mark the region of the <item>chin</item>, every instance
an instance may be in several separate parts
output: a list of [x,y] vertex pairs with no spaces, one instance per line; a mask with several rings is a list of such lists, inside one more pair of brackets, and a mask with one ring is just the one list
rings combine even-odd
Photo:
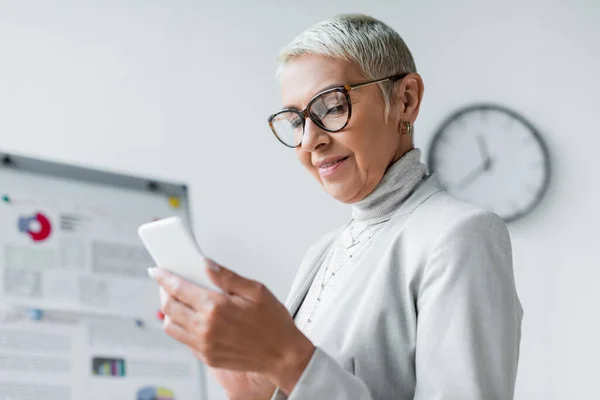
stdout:
[[330,196],[339,201],[346,204],[350,204],[354,202],[354,198],[356,194],[351,188],[346,185],[338,183],[332,184],[322,183],[325,190]]

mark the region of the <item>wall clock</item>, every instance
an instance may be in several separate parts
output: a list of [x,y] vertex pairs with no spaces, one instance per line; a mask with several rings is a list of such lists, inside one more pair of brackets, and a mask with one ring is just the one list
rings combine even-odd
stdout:
[[526,215],[537,206],[547,190],[550,176],[550,160],[547,147],[538,131],[524,117],[513,111],[501,106],[489,104],[478,104],[460,109],[445,120],[435,134],[430,145],[428,160],[430,172],[437,174],[448,192],[456,197],[496,213],[506,221],[513,221]]

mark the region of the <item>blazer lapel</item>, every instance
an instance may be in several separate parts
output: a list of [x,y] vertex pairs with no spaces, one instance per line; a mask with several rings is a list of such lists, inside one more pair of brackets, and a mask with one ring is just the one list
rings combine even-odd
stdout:
[[[312,254],[307,256],[295,279],[285,304],[292,317],[294,317],[308,292],[315,277],[335,241],[338,236],[346,226],[344,226],[325,238],[312,252]],[[429,198],[436,193],[444,189],[436,175],[431,175],[423,181],[414,192],[399,208],[392,218],[398,218],[411,213]],[[395,225],[396,229],[399,226]],[[386,224],[389,226],[393,224]]]
[[294,317],[306,295],[318,271],[335,240],[335,239],[339,233],[338,229],[334,235],[330,235],[325,239],[323,244],[316,249],[315,249],[313,257],[307,257],[304,264],[304,268],[301,268],[293,284],[285,304],[292,317]]
[[436,174],[432,174],[426,178],[399,208],[393,218],[394,218],[400,215],[405,215],[411,213],[434,194],[444,190],[444,189]]

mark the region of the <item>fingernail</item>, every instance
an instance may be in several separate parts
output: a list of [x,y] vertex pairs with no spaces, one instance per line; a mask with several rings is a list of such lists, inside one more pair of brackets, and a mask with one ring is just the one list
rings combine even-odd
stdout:
[[220,266],[213,261],[209,259],[206,259],[206,263],[208,268],[216,272],[220,270]]
[[153,279],[156,279],[156,268],[154,267],[149,267],[147,270],[149,277]]

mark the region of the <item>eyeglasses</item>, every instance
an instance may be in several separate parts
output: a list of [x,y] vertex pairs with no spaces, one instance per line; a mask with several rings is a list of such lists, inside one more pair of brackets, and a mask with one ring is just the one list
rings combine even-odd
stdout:
[[347,85],[331,88],[317,94],[311,99],[305,109],[301,111],[291,108],[284,109],[272,115],[268,119],[269,126],[278,140],[284,145],[291,148],[297,148],[302,142],[306,122],[306,118],[310,118],[319,128],[332,133],[339,132],[347,126],[352,114],[352,104],[350,100],[350,90],[389,80],[400,80],[409,74],[405,73],[351,85]]

